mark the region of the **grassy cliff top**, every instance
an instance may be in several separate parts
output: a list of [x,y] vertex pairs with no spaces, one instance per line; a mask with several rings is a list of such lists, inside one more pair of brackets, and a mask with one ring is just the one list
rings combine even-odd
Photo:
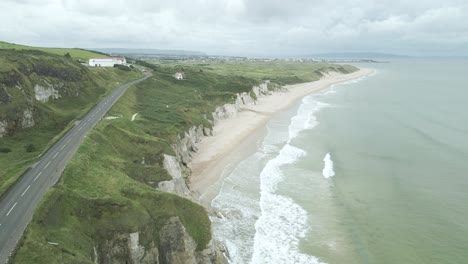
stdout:
[[195,62],[183,62],[166,64],[174,67],[183,68],[197,69],[204,72],[208,72],[218,74],[224,76],[240,76],[260,80],[269,80],[280,85],[293,84],[318,80],[324,72],[333,71],[344,73],[354,72],[358,68],[348,65],[343,65],[322,63],[306,62],[271,61],[242,61],[238,62],[234,61],[209,62],[207,63]]
[[97,57],[101,57],[106,54],[98,52],[75,48],[57,48],[39,47],[35,47],[23,45],[4,42],[0,41],[0,49],[4,49],[27,50],[37,50],[53,54],[65,56],[68,52],[73,59],[79,59],[83,61],[87,61],[91,58]]

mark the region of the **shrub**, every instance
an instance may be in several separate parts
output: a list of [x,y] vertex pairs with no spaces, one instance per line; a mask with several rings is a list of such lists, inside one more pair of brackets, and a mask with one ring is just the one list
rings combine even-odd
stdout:
[[116,68],[117,68],[124,71],[131,71],[130,67],[125,66],[125,65],[116,64],[115,63],[113,67]]
[[8,153],[12,151],[11,148],[5,147],[0,147],[0,153]]
[[30,144],[25,147],[26,152],[32,152],[36,151],[36,146],[35,148],[34,144]]

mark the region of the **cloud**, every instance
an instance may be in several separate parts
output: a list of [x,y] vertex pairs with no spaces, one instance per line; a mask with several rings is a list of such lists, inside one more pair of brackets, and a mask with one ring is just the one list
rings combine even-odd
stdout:
[[453,49],[468,55],[468,4],[460,0],[437,1],[433,0],[408,1],[398,0],[330,0],[326,1],[312,0],[272,0],[268,1],[242,0],[99,0],[1,0],[0,10],[9,10],[0,16],[0,40],[36,45],[49,46],[111,47],[179,49],[199,50],[211,53],[238,55],[281,55],[308,54],[337,51],[369,51],[390,53],[395,52],[414,54],[452,54]]

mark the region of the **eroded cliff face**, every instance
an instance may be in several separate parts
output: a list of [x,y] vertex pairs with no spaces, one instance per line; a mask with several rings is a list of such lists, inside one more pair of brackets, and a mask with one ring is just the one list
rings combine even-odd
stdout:
[[[176,143],[171,146],[175,151],[177,160],[182,171],[186,179],[190,175],[190,171],[187,165],[191,161],[194,154],[198,151],[197,144],[206,136],[213,136],[213,132],[212,128],[201,126],[195,127],[191,127],[184,135],[184,137],[179,137]],[[241,108],[242,105],[247,105],[256,104],[257,98],[270,95],[272,95],[268,88],[268,83],[266,82],[256,86],[254,86],[250,92],[244,92],[236,95],[235,100],[230,104],[225,104],[216,108],[212,115],[212,120],[209,120],[212,125],[216,125],[219,120],[236,117]],[[170,175],[176,177],[168,170]]]
[[141,244],[139,232],[115,235],[112,239],[106,241],[94,248],[94,263],[99,264],[190,264],[222,264],[227,263],[224,258],[220,250],[212,243],[203,251],[197,251],[197,245],[193,238],[190,236],[178,217],[171,217],[166,222],[161,229],[159,233],[159,246],[153,241],[146,247]]
[[33,106],[29,105],[25,105],[22,109],[18,109],[18,111],[11,111],[8,115],[0,116],[0,139],[4,136],[12,133],[12,131],[16,131],[22,129],[29,128],[35,126],[36,122],[34,116],[35,115]]
[[115,263],[130,264],[148,264],[159,263],[159,252],[158,247],[152,242],[146,249],[139,241],[139,232],[127,234],[117,234],[110,240],[108,240],[94,248],[94,263],[99,264],[111,264]]
[[[214,135],[212,128],[200,125],[191,127],[184,135],[183,137],[179,136],[176,143],[171,146],[177,156],[164,155],[164,167],[173,178],[171,181],[166,181],[160,182],[158,186],[160,190],[173,193],[188,198],[194,198],[190,190],[189,190],[187,181],[191,173],[190,169],[187,165],[189,164],[196,152],[198,152],[197,144],[205,137]],[[244,92],[236,95],[235,100],[230,104],[225,104],[216,108],[212,115],[212,119],[208,121],[213,125],[217,124],[219,120],[235,117],[240,110],[242,105],[248,105],[255,104],[258,97],[272,95],[268,88],[268,84],[266,82],[256,86],[254,86],[250,92]]]
[[[37,84],[34,86],[35,98],[36,100],[41,102],[46,103],[51,99],[57,99],[61,97],[61,96],[58,89],[53,85],[50,85],[50,84],[46,87]],[[57,87],[58,88],[63,88],[63,83],[59,83]]]
[[[160,240],[161,244],[159,248],[160,256],[160,263],[227,263],[228,255],[223,244],[217,241],[212,241],[206,250],[202,252],[195,252],[196,246],[177,217],[174,217],[170,219],[161,232]],[[198,150],[197,145],[205,136],[213,136],[213,128],[201,126],[192,126],[183,136],[178,138],[177,142],[171,146],[177,156],[164,155],[164,167],[172,177],[172,180],[160,182],[158,186],[159,190],[176,194],[183,197],[196,201],[197,199],[188,187],[188,180],[191,174],[190,168],[187,166],[190,162],[195,154]],[[266,82],[256,86],[249,92],[244,92],[236,95],[235,99],[232,103],[219,106],[212,114],[212,120],[209,120],[212,125],[216,125],[220,120],[235,117],[240,110],[242,105],[248,105],[255,104],[258,97],[271,95]]]
[[35,51],[22,51],[0,50],[0,60],[3,66],[0,72],[0,137],[14,134],[20,130],[36,126],[44,121],[40,119],[44,111],[50,111],[44,116],[49,116],[55,109],[46,107],[43,110],[40,105],[71,97],[87,96],[84,92],[97,88],[91,79],[91,73],[87,71],[84,67],[73,61],[62,57]]

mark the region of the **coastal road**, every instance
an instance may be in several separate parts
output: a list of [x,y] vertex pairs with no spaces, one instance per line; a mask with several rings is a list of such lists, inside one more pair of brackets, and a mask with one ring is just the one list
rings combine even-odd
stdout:
[[65,167],[80,145],[86,135],[102,118],[129,87],[146,79],[151,77],[152,73],[144,72],[145,76],[140,79],[127,83],[119,87],[106,97],[93,109],[72,129],[68,132],[42,156],[38,162],[20,179],[0,201],[0,264],[7,263],[9,256],[23,234],[25,229],[32,218],[36,207],[44,195],[60,178]]

